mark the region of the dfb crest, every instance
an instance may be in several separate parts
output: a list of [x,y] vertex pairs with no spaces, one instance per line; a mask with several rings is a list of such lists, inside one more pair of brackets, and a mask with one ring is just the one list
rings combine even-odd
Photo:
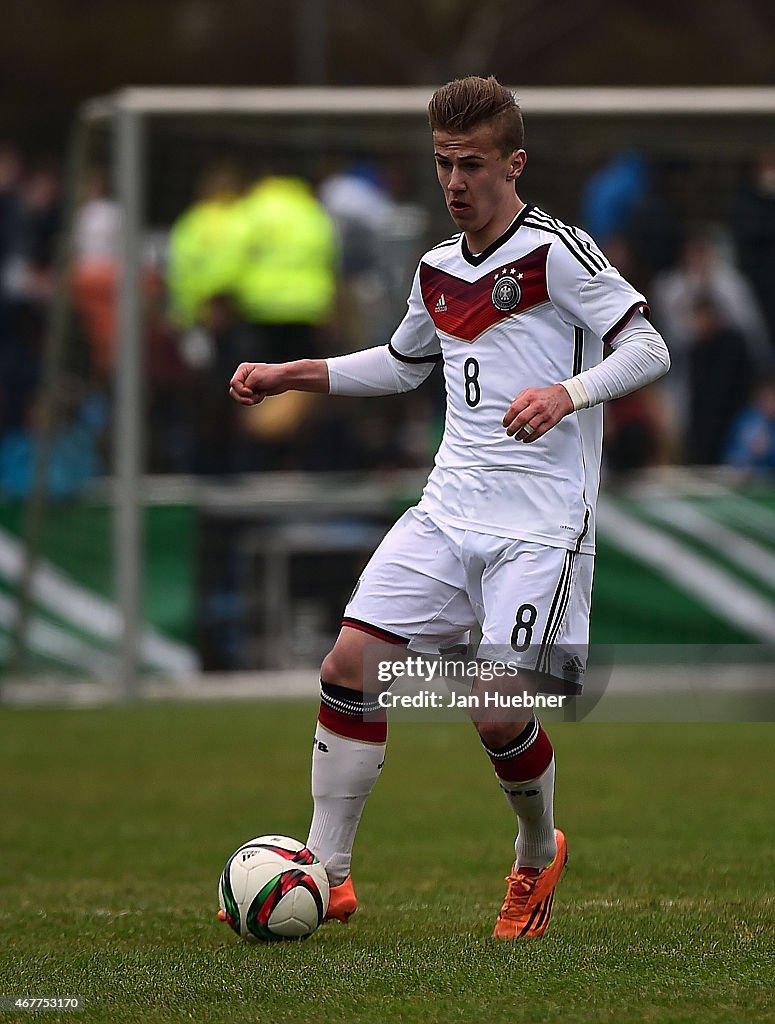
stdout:
[[503,312],[509,312],[517,307],[520,301],[522,293],[520,286],[514,277],[505,275],[496,281],[492,291],[492,302],[496,309]]

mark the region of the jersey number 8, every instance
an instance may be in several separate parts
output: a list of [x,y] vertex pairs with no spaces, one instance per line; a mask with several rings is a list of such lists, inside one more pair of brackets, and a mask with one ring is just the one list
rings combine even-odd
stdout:
[[481,391],[479,383],[479,365],[476,359],[471,357],[466,360],[464,366],[465,398],[467,404],[470,408],[474,408],[479,404],[481,397]]

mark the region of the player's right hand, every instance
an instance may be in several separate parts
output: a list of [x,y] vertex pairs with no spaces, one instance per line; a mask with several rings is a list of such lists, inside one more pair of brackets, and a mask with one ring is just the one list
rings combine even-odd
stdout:
[[230,382],[229,393],[234,400],[245,406],[253,406],[262,402],[265,397],[280,394],[287,390],[282,378],[282,364],[254,363],[240,363]]

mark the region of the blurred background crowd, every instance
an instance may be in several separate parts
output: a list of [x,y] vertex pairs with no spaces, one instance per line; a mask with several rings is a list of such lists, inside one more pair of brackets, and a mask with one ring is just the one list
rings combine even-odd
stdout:
[[[227,383],[238,362],[323,356],[387,342],[402,313],[417,258],[438,239],[439,213],[413,192],[398,164],[355,155],[323,163],[313,180],[285,167],[264,167],[250,175],[237,159],[220,158],[191,172],[186,199],[148,235],[142,279],[148,413],[147,470],[156,473],[217,475],[270,470],[318,471],[404,468],[428,466],[443,429],[444,399],[440,372],[418,393],[380,402],[291,394],[246,411],[228,400]],[[664,381],[607,407],[606,463],[611,475],[664,464],[730,465],[752,475],[775,467],[775,147],[754,153],[736,169],[734,186],[714,197],[714,218],[697,221],[684,197],[691,192],[691,172],[630,149],[616,153],[589,173],[571,217],[593,235],[614,265],[649,297],[654,321],[670,346],[674,368]],[[17,144],[0,142],[0,494],[23,497],[32,483],[43,356],[57,279],[66,287],[69,323],[68,372],[62,381],[64,412],[57,425],[49,484],[51,494],[67,495],[110,469],[110,397],[115,368],[121,214],[105,170],[94,166],[79,184],[65,273],[57,276],[65,198],[58,160],[30,161]]]

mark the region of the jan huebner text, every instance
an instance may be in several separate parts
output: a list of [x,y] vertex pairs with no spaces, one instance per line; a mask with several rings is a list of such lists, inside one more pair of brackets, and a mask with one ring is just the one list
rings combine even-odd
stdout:
[[381,708],[428,708],[432,709],[451,708],[562,708],[566,699],[563,695],[534,694],[527,692],[508,694],[496,692],[485,692],[481,694],[452,694],[444,696],[434,691],[421,690],[411,695],[394,693],[387,691],[380,693],[378,701]]

